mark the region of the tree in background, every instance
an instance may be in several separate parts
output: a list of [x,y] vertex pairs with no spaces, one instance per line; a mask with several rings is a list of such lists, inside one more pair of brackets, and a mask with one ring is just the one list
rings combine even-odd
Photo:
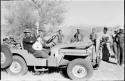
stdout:
[[34,9],[31,4],[27,1],[16,1],[14,2],[7,2],[9,3],[5,5],[8,10],[8,15],[5,16],[6,21],[9,26],[10,26],[12,30],[11,30],[7,33],[10,35],[11,34],[17,36],[21,35],[22,33],[25,29],[26,28],[30,28],[31,29],[35,28],[34,23],[35,25],[36,19],[33,12]]
[[57,27],[63,23],[64,18],[64,14],[65,10],[63,6],[64,6],[64,5],[61,0],[56,1],[58,0],[30,0],[34,3],[33,4],[37,10],[38,12],[39,18],[38,23],[39,21],[39,27],[43,29],[47,29],[45,27],[49,26],[49,28],[50,26],[49,31],[54,31],[51,29],[57,29]]
[[[51,0],[29,0],[25,1],[19,1],[11,2],[5,5],[9,12],[5,17],[6,20],[8,25],[13,29],[7,33],[10,35],[11,34],[15,36],[15,37],[19,37],[26,28],[29,28],[33,30],[34,31],[36,31],[36,25],[35,25],[38,20],[39,24],[39,27],[44,30],[46,25],[50,25],[51,23],[52,28],[50,26],[50,29],[56,29],[59,25],[63,23],[64,18],[64,14],[62,14],[66,11],[65,10],[62,6],[62,2],[61,1]],[[38,13],[35,12],[38,11]],[[36,16],[38,15],[39,17]]]

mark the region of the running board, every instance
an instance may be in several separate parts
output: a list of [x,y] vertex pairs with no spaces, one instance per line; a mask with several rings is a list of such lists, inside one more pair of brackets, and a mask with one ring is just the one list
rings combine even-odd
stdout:
[[36,66],[34,66],[34,70],[37,71],[46,71],[49,70],[44,68],[38,69],[36,67]]

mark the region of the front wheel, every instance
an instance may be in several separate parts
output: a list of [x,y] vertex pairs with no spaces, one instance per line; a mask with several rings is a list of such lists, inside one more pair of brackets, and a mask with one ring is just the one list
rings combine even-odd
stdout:
[[91,64],[90,59],[83,59],[80,58],[76,59],[70,62],[67,68],[67,73],[69,77],[73,80],[86,80],[90,78],[93,74],[93,68]]
[[12,61],[12,54],[8,46],[6,45],[1,45],[1,67],[2,69],[7,68],[11,65]]
[[18,56],[13,56],[13,61],[11,65],[7,70],[8,73],[12,75],[23,75],[27,73],[28,69],[28,68],[25,61],[22,57]]

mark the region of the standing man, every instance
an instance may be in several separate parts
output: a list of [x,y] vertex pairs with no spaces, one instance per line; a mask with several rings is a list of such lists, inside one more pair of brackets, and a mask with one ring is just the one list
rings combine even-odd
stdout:
[[61,29],[57,31],[58,35],[57,34],[58,38],[58,43],[62,43],[63,41],[64,34],[63,36],[62,31]]
[[111,55],[109,56],[114,55],[113,50],[110,48],[111,38],[110,34],[108,32],[108,28],[106,27],[104,27],[103,32],[102,34],[98,35],[96,49],[98,54],[99,52],[100,43],[101,41],[102,45],[106,44],[106,46],[110,54]]
[[124,28],[121,28],[119,31],[118,42],[119,46],[118,44],[119,48],[118,49],[120,50],[119,55],[119,64],[123,66],[124,68]]
[[[90,35],[90,40],[91,40],[93,44],[91,48],[92,48],[92,53],[91,57],[94,64],[93,64],[95,67],[96,70],[99,66],[100,59],[99,61],[100,57],[98,53],[96,53],[96,43],[97,35],[95,29],[96,28],[92,28],[92,33]],[[95,66],[95,64],[96,64],[96,65]]]
[[115,58],[118,65],[119,64],[118,60],[119,60],[118,56],[119,58],[118,47],[118,38],[119,34],[118,30],[120,29],[115,28],[113,36],[112,35],[113,41],[113,49],[115,54]]
[[78,42],[83,41],[83,36],[81,32],[80,33],[80,29],[77,29],[77,30],[74,36],[73,35],[73,39],[70,41],[73,42]]

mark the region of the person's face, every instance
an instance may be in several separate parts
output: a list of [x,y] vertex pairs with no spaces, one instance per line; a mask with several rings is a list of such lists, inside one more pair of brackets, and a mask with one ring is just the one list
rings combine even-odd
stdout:
[[63,33],[61,32],[63,31],[59,30],[59,34]]
[[42,36],[45,34],[41,31],[39,31],[39,35]]
[[107,30],[105,29],[103,31],[105,35],[107,32]]
[[114,31],[114,34],[117,34],[117,31]]
[[92,32],[95,33],[95,29],[92,29]]
[[122,29],[120,29],[119,32],[122,33],[125,31]]
[[28,37],[32,36],[31,35],[31,34],[32,33],[28,32],[24,34]]
[[80,33],[80,31],[81,30],[77,29],[77,33]]

